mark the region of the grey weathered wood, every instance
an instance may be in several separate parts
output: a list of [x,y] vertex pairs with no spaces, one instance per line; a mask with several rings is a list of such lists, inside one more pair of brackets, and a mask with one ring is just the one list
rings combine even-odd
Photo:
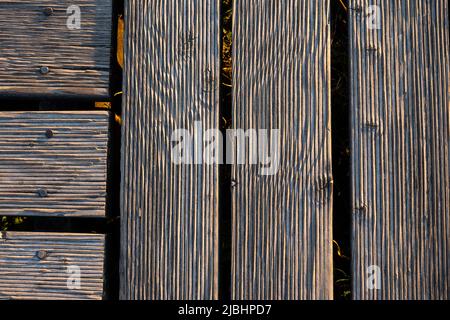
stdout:
[[[108,97],[109,83],[112,34],[112,0],[58,0],[32,0],[16,1],[0,0],[0,96],[26,96],[53,97],[57,96],[94,97]],[[67,26],[67,21],[71,14],[67,10],[70,5],[77,5],[81,10],[81,29],[70,30]],[[49,74],[41,74],[40,67],[49,67]],[[53,14],[48,16],[44,13],[47,8],[53,8]]]
[[37,216],[105,216],[109,115],[106,111],[84,112],[53,112],[0,112],[0,215]]
[[[449,255],[450,237],[450,157],[449,140],[450,136],[449,87],[449,24],[447,0],[378,0],[374,1],[350,0],[350,27],[352,132],[353,216],[353,298],[358,299],[450,299],[450,259]],[[369,5],[380,5],[381,30],[368,30],[366,14]],[[368,270],[369,266],[379,266],[381,286],[378,290],[371,290]]]
[[121,274],[120,295],[121,299],[212,299],[218,296],[218,165],[175,165],[171,160],[171,135],[176,128],[184,128],[193,133],[194,121],[201,121],[204,128],[217,128],[219,124],[219,95],[220,55],[219,0],[165,0],[151,1],[138,0],[125,2],[125,55],[122,148],[121,235]]
[[238,299],[331,299],[333,290],[332,273],[332,185],[330,119],[330,44],[328,20],[329,16],[329,1],[289,0],[282,1],[260,0],[234,0],[233,53],[233,127],[239,129],[280,129],[280,165],[278,173],[272,176],[261,176],[257,165],[233,165],[232,218],[232,297]]
[[[35,300],[78,299],[93,299],[98,300],[103,298],[103,281],[105,239],[104,235],[90,234],[69,234],[14,232],[0,232],[0,299],[31,299]],[[74,288],[73,276],[75,268],[79,268],[80,274],[80,288]]]

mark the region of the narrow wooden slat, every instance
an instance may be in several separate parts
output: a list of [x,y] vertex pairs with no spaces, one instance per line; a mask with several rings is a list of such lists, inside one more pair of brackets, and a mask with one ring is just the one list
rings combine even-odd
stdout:
[[175,165],[171,159],[171,135],[177,128],[184,128],[193,133],[194,121],[201,121],[203,128],[217,128],[219,124],[219,79],[220,57],[219,0],[163,0],[151,1],[138,0],[125,2],[125,54],[122,147],[121,240],[121,274],[120,295],[121,299],[212,299],[218,296],[218,165]]
[[[350,0],[350,27],[352,131],[353,217],[353,292],[354,299],[450,299],[450,259],[449,255],[450,227],[450,176],[449,47],[448,0]],[[367,16],[369,5],[379,5],[380,29],[369,29],[367,23],[376,21]]]
[[[105,235],[82,234],[32,233],[24,232],[0,232],[0,299],[34,299],[38,300],[53,299],[70,300],[68,299],[84,300],[91,299],[98,300],[103,298],[103,272],[105,244]],[[80,276],[79,285],[74,281],[78,271]]]
[[[0,0],[0,96],[29,97],[70,97],[107,97],[109,92],[109,85],[112,30],[112,0],[79,0],[75,1],[67,0],[34,0],[14,1]],[[74,5],[80,9],[80,29],[72,29],[76,11],[69,9]],[[41,67],[48,67],[48,73],[41,74]]]
[[0,215],[35,216],[81,216],[98,217],[105,216],[108,145],[109,114],[103,111],[87,112],[0,112]]
[[233,129],[280,129],[279,170],[275,175],[262,176],[257,165],[234,165],[232,171],[234,181],[232,195],[232,297],[238,299],[332,299],[332,184],[330,118],[329,1],[286,0],[282,1],[258,0],[234,0],[233,53]]

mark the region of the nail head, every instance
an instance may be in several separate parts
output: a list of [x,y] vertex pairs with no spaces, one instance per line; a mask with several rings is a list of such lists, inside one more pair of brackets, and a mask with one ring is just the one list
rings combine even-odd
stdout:
[[44,9],[44,13],[46,16],[50,16],[53,15],[54,11],[53,8],[49,7],[48,7]]
[[47,129],[45,134],[48,139],[52,138],[54,135],[53,131],[51,129]]
[[41,260],[45,259],[47,256],[48,255],[46,251],[42,250],[40,250],[36,252],[36,256]]
[[40,73],[44,75],[49,73],[50,71],[48,67],[44,66],[40,68]]
[[48,192],[44,189],[38,189],[37,192],[39,196],[39,197],[43,198],[48,196]]

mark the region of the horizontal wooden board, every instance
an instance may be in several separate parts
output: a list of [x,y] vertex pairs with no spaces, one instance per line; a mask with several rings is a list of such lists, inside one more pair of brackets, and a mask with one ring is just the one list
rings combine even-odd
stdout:
[[[350,0],[350,25],[352,136],[353,233],[353,298],[360,299],[410,300],[415,299],[450,299],[450,160],[449,29],[448,0]],[[377,19],[380,23],[380,29],[369,28]]]
[[[79,300],[92,299],[98,300],[103,298],[104,268],[105,236],[96,234],[30,233],[26,232],[0,232],[0,299],[75,299]],[[80,282],[76,282],[78,275]]]
[[175,164],[172,160],[172,133],[180,127],[192,133],[195,121],[200,121],[203,128],[217,128],[219,123],[220,32],[220,0],[161,0],[155,1],[137,0],[125,2],[125,54],[122,146],[121,224],[121,272],[120,295],[121,299],[213,299],[218,297],[218,165]]
[[[0,0],[0,96],[41,97],[107,97],[109,93],[110,65],[112,34],[112,0],[34,0],[14,1]],[[80,10],[80,29],[70,29],[74,24],[77,12],[72,10],[71,5],[76,5]]]
[[35,216],[79,216],[98,217],[105,216],[105,206],[106,198],[109,114],[103,110],[92,112],[0,112],[0,215]]
[[[330,95],[330,58],[329,1],[293,0],[280,1],[266,0],[234,0],[233,39],[233,129],[279,129],[278,170],[272,175],[261,175],[263,165],[232,165],[232,298],[237,299],[276,299],[286,300],[309,299],[331,299],[333,295],[332,240],[332,210],[333,186],[331,152]],[[260,142],[247,148],[246,160],[250,149],[255,150],[260,146]]]

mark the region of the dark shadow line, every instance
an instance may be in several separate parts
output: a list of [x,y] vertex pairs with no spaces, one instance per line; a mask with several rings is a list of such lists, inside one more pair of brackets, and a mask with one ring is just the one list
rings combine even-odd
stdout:
[[350,116],[349,59],[348,18],[348,1],[331,0],[331,99],[333,172],[334,180],[333,219],[333,241],[334,295],[335,300],[347,300],[351,298],[351,222],[351,175]]
[[[219,166],[219,259],[219,264],[218,268],[219,276],[219,299],[227,301],[231,300],[231,264],[232,248],[231,225],[232,221],[231,202],[231,166],[227,164],[223,164]],[[221,72],[220,81],[220,104],[219,108],[220,120],[220,128],[224,138],[228,127],[230,126],[232,117],[232,88],[224,84],[230,77],[225,74],[223,67],[225,62],[224,45],[224,33],[223,31],[226,27],[231,33],[231,21],[225,22],[225,14],[228,10],[232,9],[233,1],[223,1],[220,8],[221,16],[220,26],[221,34],[220,50],[221,54],[220,68]],[[225,160],[228,151],[224,142],[223,156]]]

